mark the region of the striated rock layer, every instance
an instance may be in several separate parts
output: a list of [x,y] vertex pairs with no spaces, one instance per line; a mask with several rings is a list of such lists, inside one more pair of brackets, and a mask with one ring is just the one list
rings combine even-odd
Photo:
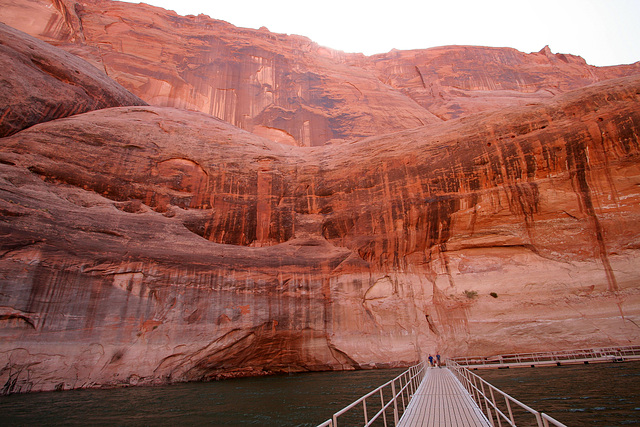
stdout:
[[94,64],[123,86],[150,104],[198,110],[222,119],[236,126],[278,142],[302,146],[316,146],[331,142],[346,141],[428,125],[478,112],[535,102],[603,80],[640,72],[640,64],[600,68],[587,65],[583,59],[574,55],[554,54],[546,47],[537,53],[527,54],[508,48],[457,46],[389,53],[367,57],[361,54],[347,54],[322,47],[303,37],[271,33],[267,30],[243,29],[203,15],[184,17],[156,7],[103,0],[74,1],[70,0],[0,0],[0,20],[30,34],[60,46]]
[[[144,99],[162,106],[126,105],[143,103],[85,62],[2,25],[2,58],[14,72],[2,77],[0,99],[9,100],[0,120],[7,136],[0,140],[0,393],[121,385],[156,384],[242,375],[409,364],[434,351],[453,356],[634,344],[640,343],[639,249],[640,245],[640,75],[604,80],[637,72],[637,65],[597,69],[570,55],[553,55],[547,49],[528,55],[509,49],[454,47],[391,53],[368,58],[322,49],[306,39],[242,29],[204,17],[181,17],[155,8],[100,1],[0,1],[2,19],[85,58]],[[353,140],[320,147],[325,141]]]
[[0,22],[0,69],[2,69],[2,90],[0,90],[0,137],[4,137],[41,122],[103,108],[130,105],[147,105],[144,101],[133,95],[102,72],[79,58],[5,25]]
[[395,51],[370,57],[365,64],[368,69],[372,69],[380,80],[404,93],[426,109],[444,120],[461,117],[474,113],[518,105],[525,105],[548,99],[556,95],[604,80],[640,73],[640,61],[630,65],[599,67],[589,66],[581,57],[568,54],[553,54],[547,45],[537,53],[525,54],[514,49],[473,46],[450,46],[421,50]]
[[1,248],[0,271],[1,367],[4,392],[209,379],[227,375],[349,368],[409,363],[432,351],[455,355],[639,343],[640,311],[638,283],[640,144],[640,77],[613,80],[554,98],[551,102],[490,113],[333,147],[305,149],[281,145],[240,130],[205,114],[158,107],[125,107],[106,109],[44,123],[0,140]]

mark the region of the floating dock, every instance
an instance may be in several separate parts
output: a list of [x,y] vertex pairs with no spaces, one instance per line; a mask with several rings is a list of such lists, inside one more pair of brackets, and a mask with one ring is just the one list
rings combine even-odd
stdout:
[[542,352],[506,354],[491,356],[478,356],[458,357],[449,359],[463,366],[473,370],[480,369],[501,369],[523,367],[562,366],[560,365],[618,362],[640,360],[640,346],[625,346],[623,347],[610,347]]
[[448,368],[428,368],[424,378],[403,415],[399,421],[398,426],[405,427],[428,426],[428,427],[451,426],[491,427],[490,423],[480,408],[474,401],[471,396]]
[[543,413],[539,412],[517,400],[493,386],[465,367],[452,360],[447,360],[447,367],[430,367],[424,362],[410,368],[395,378],[363,396],[341,410],[333,414],[332,418],[317,427],[362,426],[438,427],[443,426],[485,427],[522,425],[544,427],[566,427],[566,425]]

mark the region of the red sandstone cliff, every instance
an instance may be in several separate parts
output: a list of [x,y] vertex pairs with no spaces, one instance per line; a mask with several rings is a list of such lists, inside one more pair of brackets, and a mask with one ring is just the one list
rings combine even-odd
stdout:
[[102,108],[129,105],[145,105],[146,103],[126,90],[104,74],[79,58],[5,25],[0,22],[0,68],[2,72],[2,89],[0,93],[0,137],[7,136],[26,128],[42,122]]
[[477,112],[535,102],[606,79],[640,72],[640,63],[628,66],[597,68],[586,64],[580,57],[551,53],[547,47],[538,53],[526,54],[513,49],[455,46],[404,52],[395,51],[370,57],[336,51],[319,46],[307,38],[240,28],[204,15],[183,17],[156,7],[103,0],[74,1],[70,0],[38,0],[26,1],[0,0],[0,19],[21,30],[55,44],[92,62],[119,83],[150,104],[198,110],[222,119],[238,127],[279,142],[303,146],[322,145],[329,141],[345,141],[427,125]]
[[[639,343],[640,337],[639,245],[640,185],[640,75],[584,86],[567,78],[556,96],[523,106],[509,105],[515,83],[485,92],[492,111],[454,119],[432,121],[425,126],[403,123],[390,108],[389,129],[406,129],[345,144],[306,148],[281,144],[245,131],[203,113],[156,106],[127,106],[103,109],[41,123],[0,140],[0,374],[4,393],[124,384],[154,384],[240,374],[349,368],[411,362],[430,350],[455,355]],[[77,19],[50,9],[48,38],[85,53],[92,49],[82,8],[74,6]],[[431,108],[426,95],[402,77],[383,87],[398,100],[412,98],[416,109]],[[388,73],[379,57],[362,58],[363,75]],[[58,83],[36,69],[33,87],[43,91]],[[151,22],[148,27],[164,38],[163,27]],[[348,97],[337,108],[350,111],[349,101]],[[603,71],[626,73],[624,66]],[[556,81],[561,77],[543,74],[545,79]]]
[[453,46],[411,51],[393,51],[386,54],[374,55],[366,61],[365,67],[372,70],[381,81],[400,90],[426,109],[445,120],[464,116],[472,113],[501,108],[513,105],[524,105],[550,98],[557,94],[589,85],[602,80],[640,73],[640,63],[611,67],[596,67],[588,65],[581,57],[567,54],[553,54],[547,45],[538,53],[525,54],[514,49],[470,46]]

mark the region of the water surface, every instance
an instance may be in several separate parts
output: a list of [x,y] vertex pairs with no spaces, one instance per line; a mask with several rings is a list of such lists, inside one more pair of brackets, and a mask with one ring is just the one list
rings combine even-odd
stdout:
[[517,368],[493,370],[478,370],[474,372],[493,385],[536,410],[547,414],[569,426],[615,426],[640,425],[640,362],[626,362],[622,363],[603,363],[584,365],[566,365],[558,367]]
[[200,425],[227,426],[315,426],[330,418],[333,414],[361,396],[401,373],[404,369],[374,370],[297,374],[293,375],[235,379],[205,383],[191,383],[157,387],[138,387],[103,390],[82,390],[25,394],[0,397],[0,425],[66,425],[70,426],[91,425],[151,426]]
[[[206,383],[192,383],[158,387],[144,387],[103,390],[84,390],[25,394],[0,397],[0,426],[64,425],[133,426],[203,425],[220,426],[314,426],[330,418],[332,414],[366,393],[399,374],[402,370],[387,370],[314,373],[267,377],[237,379]],[[626,362],[568,366],[475,371],[488,381],[533,408],[545,412],[570,426],[613,426],[640,425],[640,362]],[[346,425],[352,425],[345,419]]]

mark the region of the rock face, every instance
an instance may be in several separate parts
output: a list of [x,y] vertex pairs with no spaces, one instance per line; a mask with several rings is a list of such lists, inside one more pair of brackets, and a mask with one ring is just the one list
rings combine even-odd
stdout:
[[560,93],[586,86],[602,80],[640,73],[640,63],[611,67],[596,67],[588,65],[581,57],[567,54],[553,54],[547,45],[538,53],[525,54],[514,49],[471,46],[451,46],[411,51],[394,51],[369,58],[367,68],[373,67],[376,76],[385,83],[400,90],[426,109],[444,120],[461,117],[473,113],[518,105],[524,105],[541,101]]
[[[612,79],[585,87],[569,81],[553,96],[533,96],[521,106],[514,82],[486,91],[487,112],[456,118],[447,96],[431,98],[400,66],[386,67],[382,57],[363,58],[362,69],[315,47],[305,54],[332,71],[338,67],[363,76],[396,74],[393,81],[361,96],[383,100],[382,91],[431,117],[428,108],[438,109],[441,118],[415,128],[415,117],[404,123],[394,106],[378,129],[406,129],[346,143],[307,148],[279,142],[278,128],[250,133],[209,114],[163,106],[120,106],[49,120],[0,139],[0,382],[5,393],[118,385],[155,384],[265,373],[403,365],[436,351],[449,356],[636,344],[640,343],[640,257],[640,75]],[[110,7],[102,18],[86,11],[98,3],[57,2],[55,10],[35,1],[22,4],[49,13],[47,37],[85,55],[91,51],[90,19],[111,19]],[[336,90],[336,109],[382,114],[369,104],[354,106]],[[264,32],[264,40],[237,39],[251,53],[266,40],[289,40]],[[203,22],[233,28],[207,18],[182,18],[166,13],[165,20]],[[49,90],[55,83],[44,70],[31,78]],[[328,71],[316,87],[331,91],[333,74]],[[163,38],[162,21],[150,21],[146,29]],[[112,5],[138,8],[160,20],[158,8]],[[399,63],[417,53],[389,53]],[[473,112],[481,95],[464,106]],[[120,31],[118,21],[101,31]],[[225,36],[231,40],[244,30],[235,29]],[[331,108],[312,111],[327,118]],[[602,71],[625,73],[625,67]]]
[[84,2],[51,2],[44,0],[21,2],[1,0],[0,15],[21,15],[27,6],[37,18],[23,24],[16,20],[19,29],[47,40],[51,40],[102,68],[119,83],[151,104],[198,110],[222,119],[234,125],[280,142],[305,146],[321,145],[330,140],[346,140],[414,127],[439,121],[436,117],[396,90],[385,85],[365,70],[351,66],[333,55],[345,55],[321,48],[306,38],[274,34],[267,31],[246,30],[203,16],[183,17],[156,7],[108,1]]
[[[370,57],[334,51],[317,45],[307,38],[239,28],[203,15],[183,17],[156,7],[103,0],[70,1],[36,0],[26,1],[0,0],[0,17],[25,32],[56,44],[104,69],[110,77],[150,104],[198,110],[222,119],[236,126],[281,143],[303,146],[314,146],[394,132],[510,105],[523,105],[606,79],[640,72],[640,63],[629,66],[599,68],[587,65],[582,58],[571,55],[554,55],[546,48],[535,54],[525,54],[512,49],[455,46],[404,52],[395,51]],[[30,20],[18,19],[28,13]]]
[[129,105],[146,105],[146,103],[123,88],[103,73],[79,58],[5,25],[0,22],[0,66],[3,71],[2,80],[3,89],[0,93],[0,137],[7,136],[38,123],[102,108]]

